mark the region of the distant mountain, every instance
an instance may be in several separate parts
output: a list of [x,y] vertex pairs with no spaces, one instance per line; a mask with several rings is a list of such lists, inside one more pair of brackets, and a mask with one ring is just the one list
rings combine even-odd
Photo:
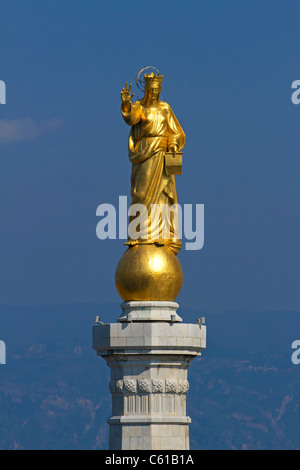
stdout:
[[[121,311],[118,305],[76,305],[32,307],[0,307],[0,340],[5,340],[7,347],[7,366],[0,366],[0,449],[71,449],[106,449],[108,441],[108,426],[105,420],[110,416],[111,398],[108,388],[109,380],[109,369],[103,359],[97,357],[91,346],[91,331],[94,315],[100,315],[104,322],[114,322]],[[300,337],[300,313],[270,313],[227,313],[207,316],[208,336],[208,347],[203,356],[192,363],[189,378],[191,387],[188,397],[189,414],[192,418],[191,433],[191,449],[300,449],[300,394],[299,390],[300,366],[294,366],[291,361],[291,343]],[[186,322],[195,322],[199,314],[190,310],[184,310],[179,312]]]

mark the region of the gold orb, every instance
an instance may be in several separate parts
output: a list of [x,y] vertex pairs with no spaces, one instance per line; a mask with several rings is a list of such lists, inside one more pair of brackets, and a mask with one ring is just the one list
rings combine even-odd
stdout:
[[181,289],[183,281],[183,275],[181,265],[177,257],[171,251],[167,246],[157,246],[154,244],[130,246],[122,257],[118,265],[115,278],[116,286],[120,296],[125,302],[134,301],[174,301],[178,295]]

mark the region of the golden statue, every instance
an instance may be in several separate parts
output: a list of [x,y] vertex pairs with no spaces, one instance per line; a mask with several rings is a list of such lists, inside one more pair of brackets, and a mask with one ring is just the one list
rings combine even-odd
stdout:
[[[160,100],[163,79],[163,75],[152,73],[144,76],[145,92],[143,99],[132,103],[131,86],[126,85],[121,92],[122,105],[121,110],[124,120],[131,128],[129,139],[129,158],[132,163],[131,189],[132,201],[131,206],[138,204],[145,206],[147,217],[146,224],[140,226],[139,237],[134,239],[129,238],[127,244],[129,248],[120,261],[116,274],[116,284],[120,295],[125,301],[136,300],[158,300],[174,301],[182,286],[182,271],[177,256],[182,245],[178,233],[176,210],[169,212],[167,218],[154,214],[154,208],[166,206],[170,209],[178,204],[174,172],[167,170],[173,167],[185,144],[185,135],[174,113],[168,104]],[[164,239],[164,226],[168,224],[169,236]],[[130,223],[135,218],[131,216]]]

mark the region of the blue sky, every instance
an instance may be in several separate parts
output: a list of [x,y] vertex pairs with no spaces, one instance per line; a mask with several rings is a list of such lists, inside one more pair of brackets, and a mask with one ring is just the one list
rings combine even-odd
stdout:
[[34,304],[118,302],[119,298],[114,286],[114,271],[124,248],[121,241],[101,241],[96,238],[96,207],[103,203],[117,203],[119,195],[129,195],[131,167],[127,155],[128,128],[123,122],[120,113],[120,90],[126,81],[134,82],[137,71],[145,65],[155,65],[165,76],[162,98],[171,105],[187,135],[184,157],[184,175],[176,178],[180,203],[205,204],[205,248],[199,252],[181,251],[180,258],[184,271],[184,285],[178,301],[201,312],[284,310],[299,310],[300,234],[300,158],[300,108],[291,103],[291,83],[299,78],[300,2],[271,0],[200,0],[149,2],[96,1],[2,0],[0,7],[1,20],[0,43],[0,77],[7,85],[7,105],[0,105],[0,287],[0,304]]

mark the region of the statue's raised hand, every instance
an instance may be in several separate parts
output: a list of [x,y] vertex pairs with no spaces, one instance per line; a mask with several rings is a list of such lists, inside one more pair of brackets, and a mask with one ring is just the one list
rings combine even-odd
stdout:
[[128,109],[128,107],[130,108],[131,99],[132,99],[135,94],[131,95],[131,90],[132,86],[131,83],[129,87],[128,88],[128,84],[126,81],[126,87],[121,90],[121,95],[122,103],[123,107]]

